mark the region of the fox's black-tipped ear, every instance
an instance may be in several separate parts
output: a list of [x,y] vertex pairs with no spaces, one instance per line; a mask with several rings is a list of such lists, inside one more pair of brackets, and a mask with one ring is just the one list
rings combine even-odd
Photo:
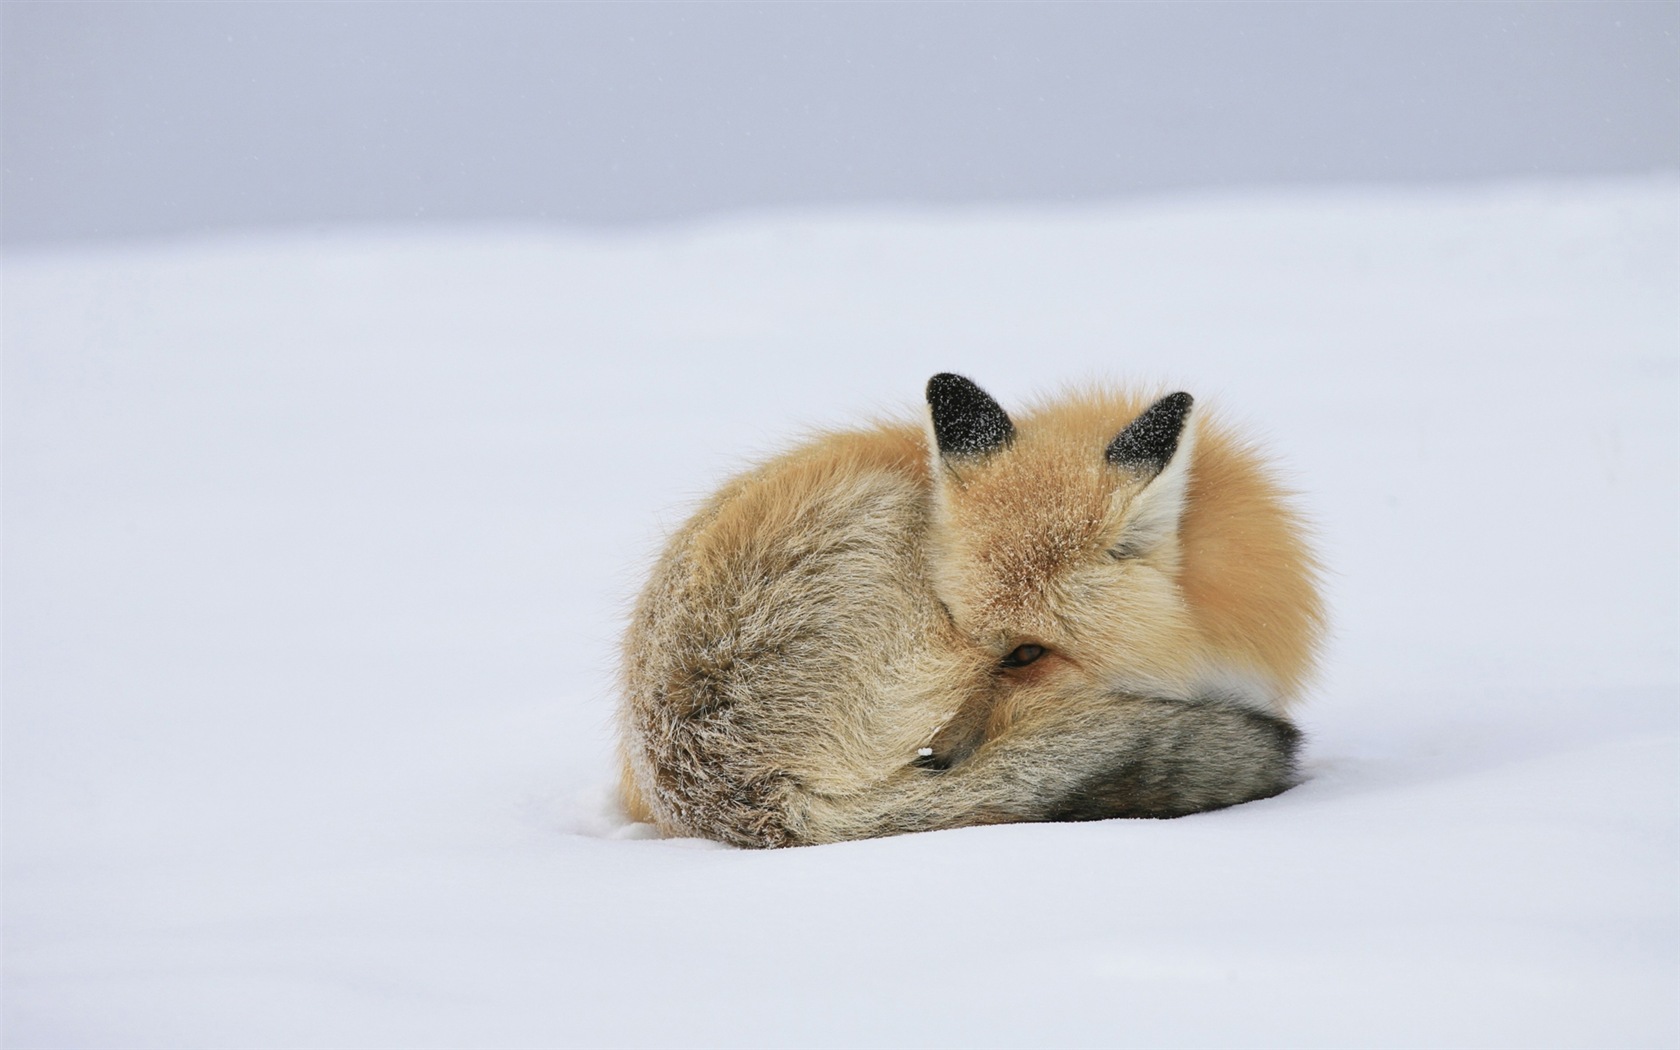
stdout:
[[1118,560],[1142,557],[1163,549],[1167,542],[1178,535],[1189,494],[1190,462],[1194,454],[1195,430],[1187,427],[1193,400],[1187,393],[1178,392],[1159,399],[1119,433],[1107,448],[1106,458],[1109,464],[1126,470],[1144,484],[1143,488],[1127,498],[1124,527],[1109,553]]
[[1177,392],[1161,398],[1142,413],[1116,436],[1106,449],[1106,459],[1112,465],[1128,469],[1146,478],[1153,478],[1164,470],[1175,454],[1193,402],[1189,393]]
[[927,384],[926,395],[930,409],[935,440],[940,455],[950,457],[969,457],[987,454],[1010,444],[1014,437],[1014,427],[1001,406],[974,383],[964,377],[949,373],[941,373],[932,377]]

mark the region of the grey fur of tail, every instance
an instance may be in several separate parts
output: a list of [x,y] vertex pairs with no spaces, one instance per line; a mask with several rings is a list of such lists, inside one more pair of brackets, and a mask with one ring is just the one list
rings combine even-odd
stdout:
[[1283,718],[1216,701],[1194,702],[1116,696],[1100,713],[1086,708],[1024,726],[986,743],[960,763],[944,769],[911,765],[874,789],[812,807],[805,842],[884,835],[984,824],[1044,821],[1084,821],[1123,817],[1167,818],[1221,808],[1277,795],[1297,783],[1296,759],[1302,734]]

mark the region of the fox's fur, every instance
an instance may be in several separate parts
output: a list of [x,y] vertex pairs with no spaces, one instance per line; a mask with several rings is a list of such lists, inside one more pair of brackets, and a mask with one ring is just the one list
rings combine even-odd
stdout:
[[982,390],[958,376],[930,380],[928,426],[900,422],[823,436],[726,483],[669,541],[636,606],[623,648],[623,795],[630,812],[672,834],[700,835],[746,846],[785,846],[984,823],[1179,815],[1273,795],[1292,784],[1297,735],[1286,714],[1310,677],[1324,625],[1315,567],[1300,521],[1255,451],[1177,394],[1156,400],[1117,390],[1076,391],[1011,419]]

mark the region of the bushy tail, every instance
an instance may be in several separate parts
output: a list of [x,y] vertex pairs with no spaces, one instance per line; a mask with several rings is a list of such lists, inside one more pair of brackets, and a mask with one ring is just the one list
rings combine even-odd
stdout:
[[1300,734],[1290,723],[1277,717],[1215,701],[1198,702],[1116,697],[1096,708],[1066,709],[1015,725],[948,768],[910,762],[884,782],[856,794],[812,801],[801,838],[812,843],[983,824],[1037,821],[1076,821],[1123,817],[1175,817],[1277,795],[1295,783],[1295,760]]

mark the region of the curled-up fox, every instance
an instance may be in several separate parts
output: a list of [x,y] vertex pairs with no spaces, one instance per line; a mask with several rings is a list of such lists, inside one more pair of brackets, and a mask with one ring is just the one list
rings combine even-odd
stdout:
[[1177,392],[1153,400],[1117,390],[1079,390],[1012,417],[971,380],[941,373],[927,383],[927,424],[894,423],[822,436],[726,483],[669,541],[636,605],[624,642],[621,716],[624,801],[631,814],[668,832],[757,847],[809,844],[977,824],[1182,815],[1271,796],[1292,785],[1298,736],[1286,713],[1311,676],[1325,623],[1314,560],[1300,520],[1257,453]]

